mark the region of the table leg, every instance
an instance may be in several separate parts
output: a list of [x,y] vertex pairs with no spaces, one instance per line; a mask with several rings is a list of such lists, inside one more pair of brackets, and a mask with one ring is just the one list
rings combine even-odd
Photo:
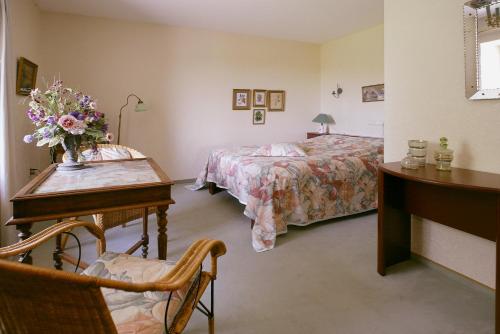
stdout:
[[[30,237],[32,233],[31,234],[30,228],[31,230],[31,224],[18,224],[20,225],[16,225],[16,229],[19,231],[18,236],[19,241],[22,241]],[[24,257],[24,254],[21,254],[18,259],[19,262],[22,262],[28,264],[32,264],[33,262],[31,255],[26,255],[28,256]]]
[[[62,242],[62,236],[63,235],[59,234],[56,237],[55,245],[55,249],[53,252],[54,267],[58,270],[62,270],[62,265],[63,265],[61,257],[61,255],[63,252],[62,247],[63,249]],[[62,219],[58,219],[57,222],[58,223],[62,222]]]
[[404,210],[405,189],[403,181],[392,176],[379,171],[378,185],[379,189],[378,196],[378,257],[377,270],[380,275],[384,276],[386,273],[386,268],[392,265],[410,258],[411,254],[410,250],[411,242],[411,215]]
[[61,242],[62,238],[61,234],[58,234],[56,237],[56,246],[54,251],[53,252],[54,267],[58,270],[62,270],[63,262],[62,264],[61,254],[63,253],[62,248]]
[[166,260],[167,250],[167,215],[166,210],[167,212],[169,205],[165,206],[161,206],[157,207],[157,213],[158,235],[158,258],[162,260]]
[[142,244],[142,256],[143,258],[147,258],[148,252],[149,239],[148,230],[148,214],[149,212],[148,208],[144,208],[143,211],[143,225]]

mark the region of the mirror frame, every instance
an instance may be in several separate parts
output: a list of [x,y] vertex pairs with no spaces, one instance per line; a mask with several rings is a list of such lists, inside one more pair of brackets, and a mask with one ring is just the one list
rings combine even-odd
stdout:
[[464,4],[464,11],[463,15],[464,27],[464,41],[465,63],[465,89],[466,97],[471,100],[496,99],[500,99],[500,88],[490,89],[480,89],[479,55],[478,34],[478,24],[477,20],[478,16],[477,10],[488,6],[495,5],[500,3],[500,0],[494,0],[482,5],[476,5],[477,1],[469,1]]

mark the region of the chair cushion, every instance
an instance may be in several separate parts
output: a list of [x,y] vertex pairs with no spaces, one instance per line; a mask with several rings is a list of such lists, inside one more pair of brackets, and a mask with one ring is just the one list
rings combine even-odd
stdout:
[[[146,292],[142,293],[128,292],[114,289],[102,288],[101,290],[117,329],[118,333],[137,334],[149,334],[164,333],[164,316],[170,292]],[[106,252],[82,273],[84,275],[93,276],[136,283],[147,282],[153,282],[168,273],[174,266],[175,262],[140,258],[125,254]],[[173,292],[169,306],[167,318],[168,329],[176,321],[176,317],[182,309],[184,302],[192,293],[196,293],[198,282],[199,273],[184,287]]]
[[103,147],[105,148],[100,148],[96,151],[90,149],[86,150],[81,153],[81,159],[85,161],[90,161],[111,160],[124,159],[128,159],[132,158],[131,154],[126,148],[122,147]]

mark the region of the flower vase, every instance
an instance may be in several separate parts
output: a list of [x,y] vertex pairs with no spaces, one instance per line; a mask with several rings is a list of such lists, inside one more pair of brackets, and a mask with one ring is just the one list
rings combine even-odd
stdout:
[[62,171],[72,171],[81,169],[85,167],[84,164],[78,161],[79,151],[81,143],[81,135],[67,135],[62,143],[63,148],[65,151],[63,158],[63,163],[58,164],[57,170]]

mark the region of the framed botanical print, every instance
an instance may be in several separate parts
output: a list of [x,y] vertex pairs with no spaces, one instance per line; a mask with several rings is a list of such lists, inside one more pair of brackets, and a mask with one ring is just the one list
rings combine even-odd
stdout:
[[253,124],[256,125],[261,125],[265,124],[265,115],[266,111],[264,108],[260,108],[258,109],[253,109]]
[[37,75],[38,65],[26,59],[26,58],[21,57],[18,59],[17,66],[16,93],[16,94],[21,95],[30,95],[31,90],[35,88]]
[[268,109],[270,112],[273,111],[284,111],[285,109],[285,91],[279,90],[270,90],[267,95],[268,101]]
[[385,84],[380,84],[376,85],[366,86],[362,87],[362,102],[373,102],[384,101],[385,94],[384,85]]
[[232,109],[235,110],[250,110],[251,106],[251,90],[249,89],[233,89],[233,98]]
[[267,105],[267,90],[255,89],[253,91],[253,106],[256,107],[266,107]]

